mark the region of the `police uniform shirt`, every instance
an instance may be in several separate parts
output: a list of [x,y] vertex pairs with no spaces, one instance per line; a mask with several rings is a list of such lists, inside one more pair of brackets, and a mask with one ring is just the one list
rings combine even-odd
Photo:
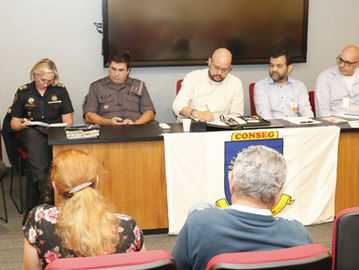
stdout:
[[57,123],[62,122],[62,115],[72,113],[74,111],[68,92],[63,84],[58,83],[53,86],[52,85],[48,86],[43,96],[37,91],[34,81],[21,87],[17,90],[12,108],[12,116],[19,118],[26,118],[32,121],[40,121],[48,123]]
[[117,84],[110,81],[109,77],[105,77],[94,82],[90,85],[90,89],[83,107],[83,117],[88,112],[92,112],[96,113],[102,117],[110,119],[116,116],[124,119],[128,119],[135,121],[140,118],[143,113],[147,111],[155,111],[152,101],[146,88],[145,83],[139,80],[128,77],[125,83]]

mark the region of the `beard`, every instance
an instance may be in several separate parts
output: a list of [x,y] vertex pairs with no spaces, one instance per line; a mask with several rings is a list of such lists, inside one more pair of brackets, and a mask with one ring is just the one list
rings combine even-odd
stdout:
[[211,74],[210,70],[208,73],[208,74],[211,80],[215,81],[216,82],[220,82],[224,80],[226,78],[220,75],[222,74]]
[[280,82],[284,80],[285,78],[286,80],[287,74],[283,73],[285,74],[281,74],[279,73],[274,71],[274,72],[269,73],[270,76],[274,82]]

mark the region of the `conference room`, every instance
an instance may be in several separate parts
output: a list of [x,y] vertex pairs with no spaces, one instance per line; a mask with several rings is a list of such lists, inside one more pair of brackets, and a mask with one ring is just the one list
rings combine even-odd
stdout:
[[[99,186],[123,212],[135,217],[141,228],[163,234],[177,234],[183,223],[189,206],[196,199],[204,199],[214,203],[223,196],[224,164],[225,160],[223,142],[231,141],[232,131],[206,132],[206,141],[201,138],[202,131],[183,133],[172,110],[172,103],[176,96],[176,82],[193,70],[205,68],[210,53],[202,57],[202,63],[183,63],[179,65],[159,64],[134,65],[131,69],[131,77],[137,78],[145,82],[156,110],[156,121],[169,124],[174,128],[163,137],[160,127],[154,131],[147,128],[131,127],[135,138],[131,143],[121,131],[114,131],[113,136],[99,144],[86,145],[88,152],[94,151],[96,157],[108,163],[108,167],[116,168],[111,174],[120,175],[124,172],[135,172],[143,179],[138,183],[143,185],[144,199],[142,203],[151,205],[151,209],[136,209],[136,201],[127,200],[110,193],[119,191],[119,184]],[[1,81],[0,119],[4,119],[8,107],[12,102],[17,88],[29,81],[29,70],[38,60],[48,57],[56,63],[60,76],[60,82],[65,85],[71,98],[74,109],[74,124],[83,124],[82,104],[92,82],[108,75],[103,50],[104,29],[93,23],[103,23],[103,1],[30,1],[19,0],[3,3],[0,13],[4,19],[1,52]],[[297,148],[301,148],[301,154],[290,157],[290,162],[296,163],[299,159],[309,161],[288,172],[293,182],[298,172],[304,173],[313,182],[319,174],[323,182],[317,182],[316,189],[308,188],[320,194],[326,179],[331,179],[331,185],[325,191],[325,195],[337,192],[336,196],[330,195],[326,205],[318,196],[312,196],[320,201],[311,203],[316,206],[313,219],[306,211],[302,221],[306,225],[331,222],[339,211],[359,204],[356,164],[357,133],[355,129],[336,130],[328,125],[319,125],[312,128],[280,127],[274,129],[280,133],[280,138],[289,137]],[[315,90],[315,82],[320,72],[336,64],[335,59],[345,46],[359,43],[356,19],[357,1],[349,0],[344,2],[319,0],[308,2],[306,33],[298,58],[303,58],[294,63],[293,76],[304,82],[308,90]],[[183,153],[186,159],[197,158],[192,152],[197,149],[203,159],[209,161],[212,156],[202,155],[209,152],[208,145],[216,147],[216,151],[221,152],[216,161],[222,166],[219,173],[209,162],[203,167],[197,165],[187,172],[187,177],[208,176],[207,183],[199,183],[207,186],[220,180],[221,191],[210,190],[206,195],[199,195],[193,187],[190,191],[169,191],[169,181],[179,184],[175,171],[166,170],[176,160],[168,158],[171,150]],[[243,85],[244,101],[244,114],[250,116],[249,84],[268,76],[268,59],[262,56],[262,60],[256,63],[233,63],[231,73],[241,79]],[[22,260],[23,236],[20,223],[18,224],[15,252],[19,268]],[[63,132],[51,141],[55,152],[69,145],[63,144]],[[10,218],[8,225],[1,223],[1,238],[5,239],[9,226],[16,226]],[[154,49],[148,46],[154,56],[159,57],[168,56],[168,52],[159,53],[159,45],[153,44]],[[310,160],[316,160],[318,156],[325,159],[322,172]],[[2,158],[8,168],[11,167],[2,141]],[[176,195],[188,195],[189,200],[181,197],[178,205],[174,204]],[[0,261],[7,261],[9,256],[2,247],[0,253],[5,255]],[[144,28],[137,32],[151,36],[151,31]],[[101,129],[102,134],[111,133],[113,128]],[[107,174],[104,178],[104,184],[110,182],[111,175]],[[290,150],[295,146],[284,147],[285,153],[290,155]],[[304,138],[313,144],[297,145],[299,141],[303,144]],[[131,190],[131,184],[124,184],[122,189]],[[9,209],[13,207],[11,202],[8,198],[7,203]],[[325,213],[325,217],[317,217],[318,212]],[[118,161],[125,156],[128,163]],[[258,52],[259,48],[253,47],[251,51]],[[259,6],[257,16],[262,17]],[[324,144],[331,148],[319,148]],[[80,148],[85,146],[81,144],[75,144]],[[100,145],[102,153],[97,154]],[[126,173],[129,180],[132,175]],[[135,158],[142,156],[141,161]],[[136,53],[132,53],[135,61]]]

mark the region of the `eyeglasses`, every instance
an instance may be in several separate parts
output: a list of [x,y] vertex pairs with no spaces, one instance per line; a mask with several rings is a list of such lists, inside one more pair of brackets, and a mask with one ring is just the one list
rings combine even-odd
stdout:
[[231,69],[232,68],[222,68],[217,66],[213,64],[211,64],[211,66],[215,71],[224,73],[224,74],[228,73]]
[[231,117],[222,115],[220,115],[220,120],[226,124],[231,127],[236,126],[240,125],[239,124],[236,120]]
[[359,60],[354,62],[347,61],[343,60],[339,55],[336,59],[337,64],[345,64],[343,65],[348,67],[359,62]]

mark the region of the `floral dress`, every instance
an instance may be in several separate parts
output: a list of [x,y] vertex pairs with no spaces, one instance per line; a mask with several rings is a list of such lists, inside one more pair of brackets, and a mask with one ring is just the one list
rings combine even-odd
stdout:
[[[59,208],[54,206],[44,204],[36,207],[30,211],[27,221],[23,229],[26,238],[30,244],[36,248],[43,270],[50,262],[59,258],[68,257],[76,257],[74,252],[62,246],[62,242],[60,236],[55,233],[55,227],[59,210]],[[123,214],[115,214],[120,220],[118,229],[121,243],[116,249],[115,253],[121,253],[139,251],[143,245],[143,232],[137,225],[135,220],[128,216]]]

